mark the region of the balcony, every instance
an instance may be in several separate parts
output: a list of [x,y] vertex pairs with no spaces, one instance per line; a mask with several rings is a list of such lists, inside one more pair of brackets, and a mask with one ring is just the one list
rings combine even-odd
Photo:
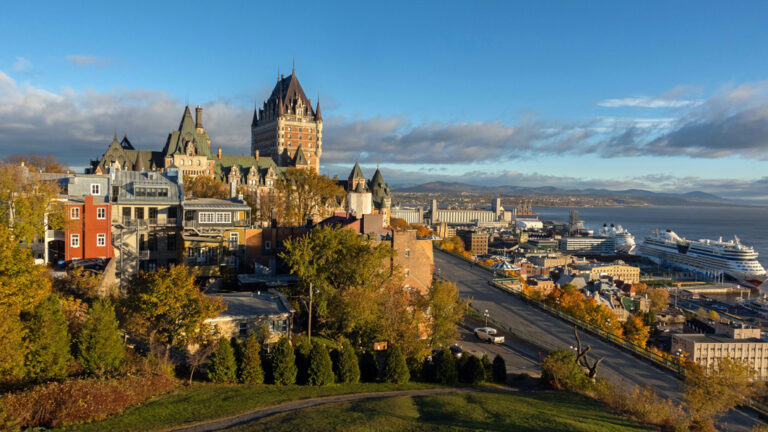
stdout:
[[140,250],[138,254],[139,259],[142,260],[148,260],[150,257],[150,251],[148,250]]

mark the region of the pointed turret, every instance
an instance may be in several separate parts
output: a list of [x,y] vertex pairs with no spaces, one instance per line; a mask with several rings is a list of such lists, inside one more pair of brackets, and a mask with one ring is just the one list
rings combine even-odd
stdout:
[[133,170],[141,172],[145,171],[144,164],[143,165],[141,154],[137,154],[136,156],[136,160],[134,164]]
[[297,149],[296,154],[294,160],[294,165],[298,167],[301,166],[306,166],[310,165],[302,150],[301,144]]
[[362,179],[364,180],[365,178],[359,165],[358,162],[356,162],[351,173],[347,179],[351,181],[357,179]]
[[322,116],[321,112],[319,96],[318,96],[316,112],[316,120],[322,120]]
[[185,110],[180,123],[178,130],[181,131],[186,123],[189,122],[189,123],[192,127],[194,130],[194,121],[188,104],[185,108]]

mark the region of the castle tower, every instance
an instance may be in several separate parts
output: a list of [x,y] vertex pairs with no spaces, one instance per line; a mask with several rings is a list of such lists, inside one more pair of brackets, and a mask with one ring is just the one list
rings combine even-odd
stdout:
[[[294,70],[289,77],[280,76],[270,96],[264,103],[262,108],[255,108],[251,128],[252,135],[251,148],[252,155],[271,156],[279,166],[296,166],[296,161],[306,162],[305,166],[319,172],[319,164],[322,151],[322,119],[319,100],[315,110],[305,94],[296,76]],[[300,150],[303,156],[297,154]]]

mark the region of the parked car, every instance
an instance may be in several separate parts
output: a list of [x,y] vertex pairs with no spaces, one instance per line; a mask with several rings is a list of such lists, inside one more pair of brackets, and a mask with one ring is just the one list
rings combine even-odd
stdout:
[[461,347],[455,344],[456,345],[451,346],[450,348],[450,352],[457,358],[461,358],[463,354],[463,351]]
[[480,339],[492,343],[499,344],[504,343],[504,336],[497,335],[497,330],[490,327],[481,327],[474,330],[475,335]]
[[67,271],[71,271],[77,269],[89,270],[102,271],[106,266],[105,260],[98,258],[89,258],[87,259],[75,260],[69,261],[64,263],[64,267]]

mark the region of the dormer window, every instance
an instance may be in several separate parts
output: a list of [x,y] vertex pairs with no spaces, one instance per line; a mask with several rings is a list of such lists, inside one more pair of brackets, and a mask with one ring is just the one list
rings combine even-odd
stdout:
[[91,184],[91,195],[100,195],[100,184]]

